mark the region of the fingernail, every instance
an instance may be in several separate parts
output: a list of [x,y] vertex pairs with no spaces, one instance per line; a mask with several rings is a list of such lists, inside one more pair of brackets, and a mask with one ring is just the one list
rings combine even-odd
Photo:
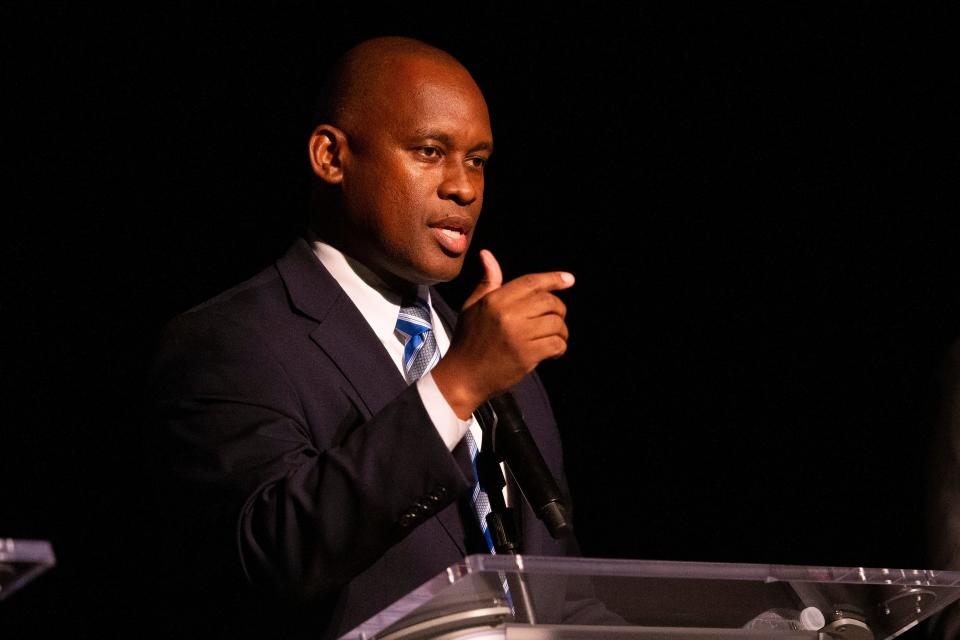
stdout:
[[568,284],[572,284],[575,280],[575,279],[572,273],[562,272],[560,275],[562,281]]

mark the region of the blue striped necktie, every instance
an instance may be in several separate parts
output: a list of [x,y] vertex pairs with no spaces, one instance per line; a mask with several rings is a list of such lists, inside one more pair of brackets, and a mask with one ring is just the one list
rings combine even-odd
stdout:
[[[439,351],[432,327],[430,307],[424,299],[417,299],[413,304],[401,306],[396,328],[397,332],[405,342],[403,366],[407,382],[411,384],[439,362]],[[471,499],[473,507],[490,553],[495,554],[494,546],[488,528],[486,516],[491,512],[490,502],[486,493],[480,488],[479,483],[475,483]],[[465,435],[476,480],[477,474],[476,462],[479,449],[469,429]]]

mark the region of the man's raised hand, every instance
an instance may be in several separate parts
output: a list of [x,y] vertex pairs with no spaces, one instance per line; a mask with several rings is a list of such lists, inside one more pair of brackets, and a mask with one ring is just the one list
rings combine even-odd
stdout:
[[465,302],[448,352],[433,370],[432,376],[439,389],[460,419],[467,419],[478,406],[490,398],[506,391],[544,360],[561,356],[567,349],[568,330],[565,322],[566,306],[553,292],[569,288],[575,282],[572,274],[565,272],[548,272],[525,275],[503,284],[502,270],[491,252],[482,249],[480,256],[484,269],[484,277]]

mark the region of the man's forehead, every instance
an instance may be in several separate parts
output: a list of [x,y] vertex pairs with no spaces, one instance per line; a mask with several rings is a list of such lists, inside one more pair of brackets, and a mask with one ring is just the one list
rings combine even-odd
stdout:
[[370,101],[367,113],[370,117],[399,121],[414,129],[440,128],[444,121],[472,121],[489,136],[489,117],[486,104],[482,94],[470,75],[461,67],[429,60],[412,59],[402,63],[398,62],[385,72],[368,94]]
[[402,95],[384,96],[384,107],[389,110],[394,120],[403,127],[403,134],[438,139],[469,137],[471,145],[492,145],[492,136],[487,106],[478,91],[471,91],[461,86],[426,81],[416,86],[414,90]]

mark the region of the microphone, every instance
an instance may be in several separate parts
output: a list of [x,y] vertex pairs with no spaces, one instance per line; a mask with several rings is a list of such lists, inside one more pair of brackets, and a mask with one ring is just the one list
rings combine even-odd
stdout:
[[487,404],[495,416],[494,425],[490,435],[494,453],[507,464],[523,495],[539,519],[543,522],[554,539],[565,537],[572,532],[572,527],[557,484],[546,464],[524,421],[521,410],[511,394],[505,393],[488,400]]

